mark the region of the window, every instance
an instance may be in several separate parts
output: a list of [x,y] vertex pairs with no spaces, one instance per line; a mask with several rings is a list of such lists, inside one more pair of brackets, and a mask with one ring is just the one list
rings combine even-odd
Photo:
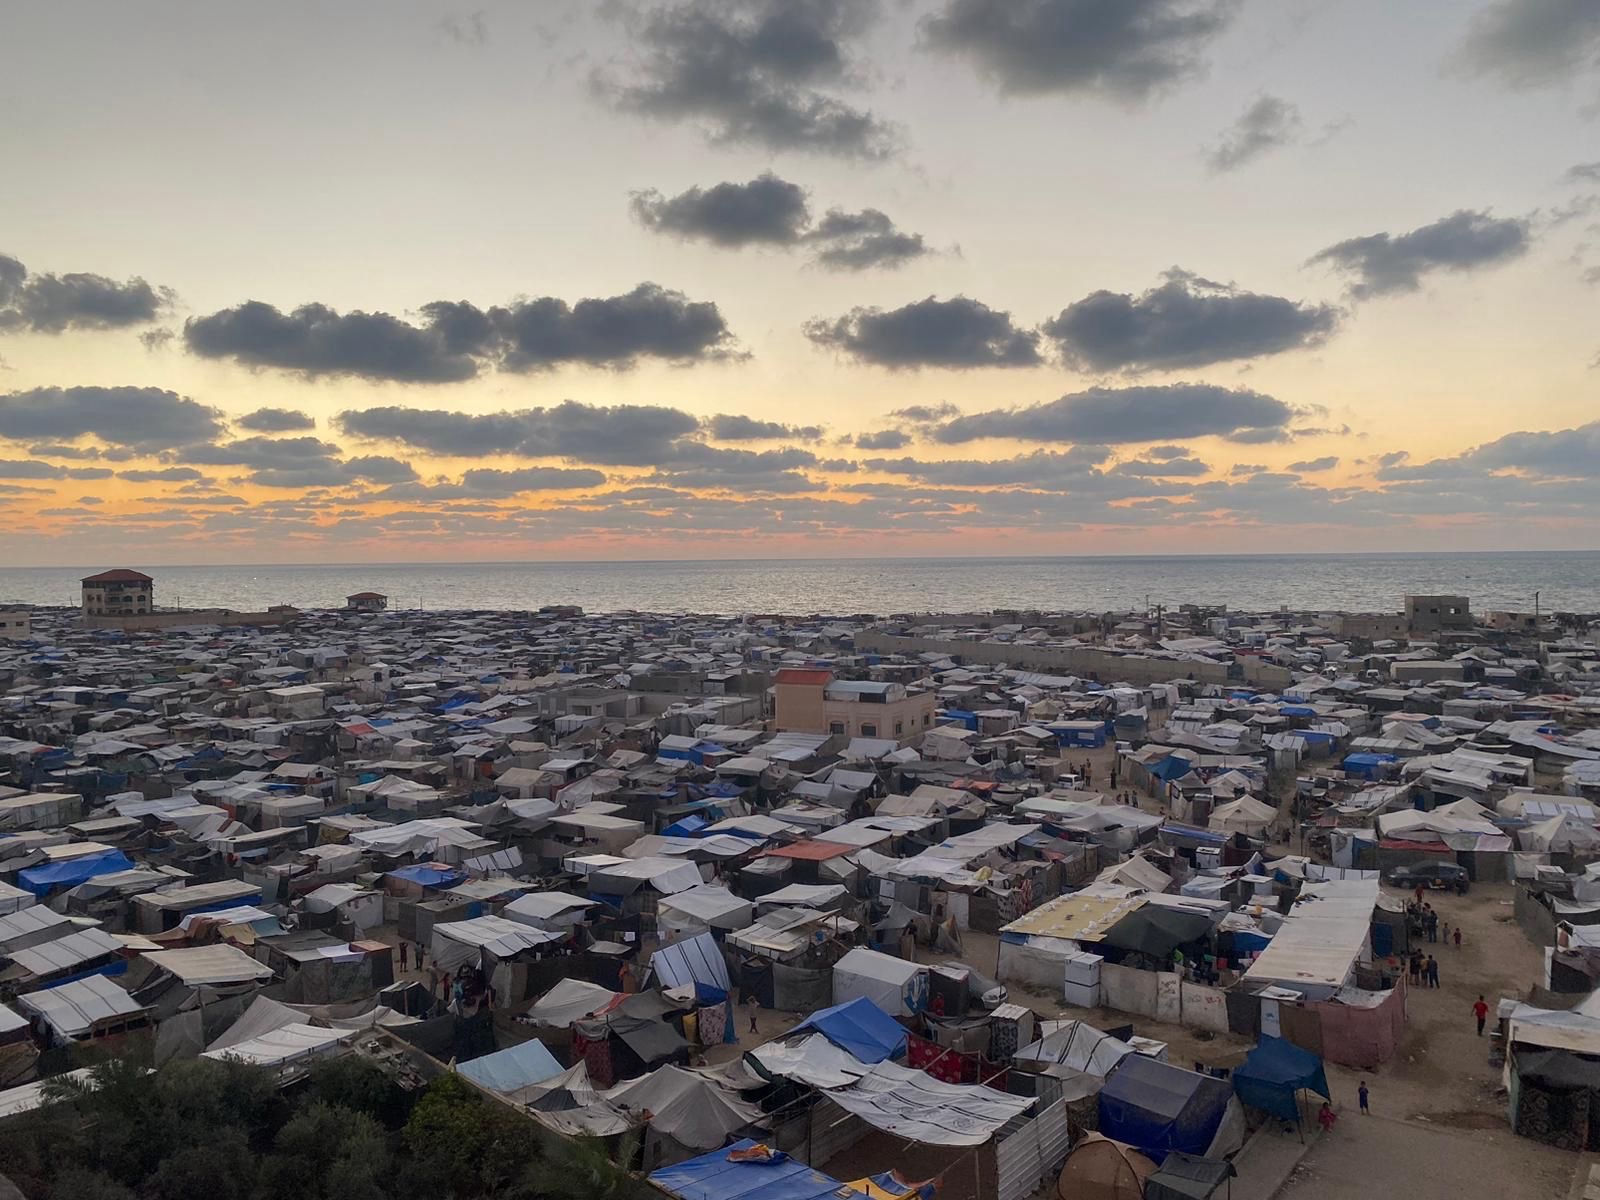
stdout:
[[931,725],[931,714],[924,713],[922,720],[922,724],[925,729]]
[[829,730],[830,734],[844,734],[846,731],[845,723],[841,721],[832,721],[829,725]]
[[877,736],[877,725],[874,723],[863,723],[861,726],[861,736],[866,737],[873,737]]
[[894,730],[896,736],[898,737],[903,735],[904,731],[903,721],[896,720]]

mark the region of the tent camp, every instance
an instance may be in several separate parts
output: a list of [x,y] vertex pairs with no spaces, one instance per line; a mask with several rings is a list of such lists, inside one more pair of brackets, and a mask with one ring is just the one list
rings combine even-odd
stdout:
[[766,1124],[761,1108],[742,1100],[733,1091],[696,1072],[668,1064],[645,1076],[621,1083],[606,1093],[606,1100],[628,1112],[649,1113],[648,1123],[652,1132],[693,1150],[707,1150],[724,1145],[730,1136],[749,1127]]
[[703,884],[658,900],[657,909],[657,928],[663,938],[672,941],[714,931],[723,933],[743,929],[751,923],[754,915],[753,904],[721,886]]
[[1238,1173],[1230,1160],[1199,1157],[1173,1150],[1166,1157],[1158,1171],[1145,1181],[1145,1200],[1206,1200],[1226,1183],[1231,1195],[1231,1181]]
[[1278,817],[1278,810],[1248,795],[1217,806],[1211,812],[1208,826],[1212,831],[1226,833],[1241,833],[1251,836],[1258,836],[1264,833]]
[[1060,1200],[1144,1200],[1144,1181],[1158,1169],[1156,1163],[1131,1147],[1091,1131],[1084,1135],[1067,1159],[1058,1178],[1056,1192]]
[[1125,915],[1102,938],[1103,945],[1140,953],[1163,961],[1179,947],[1204,940],[1211,931],[1215,920],[1211,915],[1153,905],[1147,905]]
[[459,1064],[457,1069],[460,1074],[481,1087],[499,1094],[515,1102],[521,1102],[527,1098],[526,1089],[560,1075],[563,1069],[546,1047],[538,1040],[531,1040]]
[[859,997],[868,999],[891,1016],[910,1016],[922,1012],[927,1006],[930,987],[927,968],[861,946],[851,950],[833,966],[833,998],[836,1006]]
[[1207,1156],[1235,1151],[1242,1144],[1243,1116],[1227,1082],[1187,1070],[1136,1053],[1125,1057],[1108,1079],[1099,1096],[1100,1132],[1135,1147],[1158,1164],[1171,1149]]
[[709,933],[703,933],[663,947],[652,954],[650,965],[652,974],[663,988],[694,987],[698,999],[705,1003],[726,999],[731,989],[726,963],[716,942]]
[[1289,1121],[1299,1121],[1298,1092],[1308,1090],[1331,1100],[1322,1060],[1314,1054],[1281,1038],[1265,1037],[1248,1054],[1245,1062],[1231,1073],[1234,1089],[1241,1102]]
[[1016,1061],[1028,1063],[1055,1064],[1102,1079],[1111,1073],[1124,1058],[1133,1053],[1135,1049],[1128,1043],[1076,1019],[1056,1023],[1046,1022],[1041,1027],[1042,1037],[1018,1051],[1014,1057]]

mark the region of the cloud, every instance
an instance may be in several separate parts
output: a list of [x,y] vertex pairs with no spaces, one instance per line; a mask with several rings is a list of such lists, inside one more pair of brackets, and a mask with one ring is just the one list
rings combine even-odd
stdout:
[[465,301],[435,301],[421,307],[422,322],[413,323],[386,313],[340,312],[314,302],[287,313],[255,300],[186,322],[183,334],[189,351],[202,357],[231,359],[243,365],[296,372],[307,377],[352,376],[392,382],[441,383],[471,379],[487,366],[513,372],[541,370],[569,363],[626,369],[643,356],[679,362],[733,357],[732,337],[715,303],[691,301],[681,293],[646,282],[623,296],[583,299],[574,304],[547,296],[483,310]]
[[154,387],[92,387],[40,388],[0,394],[0,437],[22,440],[47,439],[70,441],[93,435],[109,445],[147,451],[173,448],[214,438],[223,432],[222,412],[175,393]]
[[466,470],[459,482],[442,480],[431,483],[412,482],[397,484],[378,493],[374,498],[382,500],[397,499],[505,498],[529,492],[597,487],[605,484],[606,476],[598,470],[548,467],[529,467],[511,470],[480,468]]
[[0,459],[0,478],[54,480],[98,480],[110,478],[114,472],[108,468],[68,467],[36,460]]
[[589,406],[567,401],[555,407],[477,414],[394,406],[341,412],[335,424],[348,434],[365,439],[393,441],[436,455],[466,457],[513,454],[529,457],[565,457],[584,462],[614,465],[655,465],[681,454],[680,441],[700,429],[700,420],[681,410],[659,406]]
[[1338,466],[1340,459],[1336,456],[1324,456],[1316,459],[1298,461],[1289,464],[1288,470],[1294,472],[1314,473],[1330,470]]
[[877,15],[873,0],[683,0],[649,6],[632,31],[639,58],[624,71],[597,72],[593,80],[597,92],[620,110],[659,120],[694,122],[713,143],[754,146],[774,151],[803,151],[849,158],[884,159],[897,151],[900,139],[897,129],[832,94],[855,83],[851,44]]
[[1600,6],[1589,0],[1495,0],[1478,12],[1453,60],[1454,67],[1468,75],[1493,77],[1514,89],[1533,89],[1558,83],[1600,63]]
[[191,467],[169,467],[158,469],[142,469],[124,470],[117,473],[119,478],[132,482],[183,482],[203,479],[202,473]]
[[489,33],[485,15],[480,9],[466,14],[447,14],[439,19],[435,26],[445,37],[459,45],[474,47],[482,47],[488,40]]
[[912,405],[891,411],[889,415],[907,422],[919,425],[934,424],[960,415],[960,409],[953,404],[947,402],[936,405]]
[[299,411],[281,408],[263,407],[237,418],[235,423],[241,428],[263,433],[290,432],[315,428],[315,420],[308,414]]
[[1308,261],[1312,264],[1326,263],[1354,278],[1348,289],[1352,298],[1363,299],[1385,294],[1415,291],[1420,288],[1423,276],[1436,271],[1463,272],[1508,262],[1525,254],[1531,242],[1531,221],[1525,218],[1495,218],[1481,211],[1460,210],[1444,218],[1399,236],[1382,233],[1348,239],[1320,251]]
[[1111,469],[1113,474],[1146,478],[1164,478],[1202,476],[1210,472],[1210,466],[1203,461],[1187,456],[1156,460],[1148,458],[1129,460],[1118,463]]
[[1227,26],[1237,5],[1233,0],[949,0],[921,25],[929,47],[965,59],[1005,95],[1100,93],[1123,102],[1137,102],[1204,71],[1204,47]]
[[805,189],[768,172],[746,183],[723,182],[707,188],[696,186],[668,199],[655,189],[632,193],[631,208],[636,218],[649,230],[732,248],[754,245],[793,246],[799,242],[812,221]]
[[1320,345],[1336,329],[1340,314],[1333,306],[1304,304],[1285,298],[1248,292],[1229,284],[1214,283],[1175,268],[1166,274],[1164,283],[1137,296],[1101,290],[1075,302],[1041,328],[1055,341],[1066,363],[1086,370],[1170,370],[1251,358]]
[[1227,172],[1238,168],[1274,149],[1291,144],[1298,139],[1302,124],[1301,115],[1297,106],[1278,97],[1263,94],[1255,100],[1223,135],[1215,146],[1207,152],[1206,161],[1213,172]]
[[901,449],[912,441],[911,436],[904,431],[891,429],[870,433],[858,434],[854,440],[855,447],[863,450],[886,451]]
[[1586,163],[1577,164],[1569,168],[1563,175],[1563,182],[1570,184],[1585,184],[1600,183],[1600,161]]
[[716,414],[706,422],[706,428],[711,437],[721,441],[745,441],[790,439],[813,440],[821,437],[824,431],[821,426],[793,426],[777,422],[760,420],[741,414]]
[[1087,389],[1050,402],[1021,409],[993,410],[953,419],[934,431],[935,440],[951,444],[987,438],[1002,438],[1049,442],[1083,442],[1109,445],[1147,442],[1160,439],[1220,436],[1236,441],[1277,440],[1286,436],[1285,427],[1295,414],[1288,404],[1259,392],[1195,383],[1178,383],[1169,385]]
[[789,447],[760,452],[712,447],[696,442],[682,442],[673,447],[673,453],[646,482],[684,489],[703,489],[766,493],[789,493],[821,489],[819,485],[796,469],[818,465],[817,456],[810,451]]
[[896,267],[930,252],[921,235],[900,231],[886,214],[874,208],[851,213],[835,207],[813,226],[806,190],[769,172],[745,183],[722,182],[707,188],[693,187],[670,198],[653,189],[633,194],[631,206],[635,216],[647,229],[732,249],[755,245],[788,249],[811,247],[815,264],[834,270],[862,270],[878,267]]
[[983,367],[1027,367],[1042,364],[1037,332],[1016,328],[1008,314],[961,295],[945,301],[931,296],[890,311],[874,308],[858,308],[835,320],[816,319],[805,324],[804,333],[816,344],[837,349],[857,361],[896,369],[930,367],[961,369]]
[[32,274],[18,259],[0,254],[0,332],[21,331],[56,334],[73,329],[107,331],[152,322],[170,307],[174,297],[170,290],[154,287],[140,277],[121,282],[94,273]]

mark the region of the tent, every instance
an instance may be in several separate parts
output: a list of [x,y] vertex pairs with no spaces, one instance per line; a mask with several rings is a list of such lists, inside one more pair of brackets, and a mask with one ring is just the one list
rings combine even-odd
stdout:
[[945,1083],[922,1071],[886,1061],[874,1065],[868,1074],[854,1084],[828,1091],[827,1099],[878,1130],[909,1141],[942,1146],[982,1146],[1010,1122],[1028,1112],[1036,1102],[1034,1098],[1014,1096],[982,1085]]
[[1143,1200],[1145,1180],[1158,1169],[1154,1162],[1131,1147],[1091,1131],[1084,1135],[1067,1159],[1058,1178],[1055,1194],[1063,1200]]
[[1241,1102],[1287,1120],[1299,1121],[1297,1093],[1304,1088],[1331,1100],[1322,1060],[1310,1052],[1281,1038],[1265,1037],[1248,1054],[1244,1063],[1232,1072],[1234,1088]]
[[1208,826],[1213,831],[1228,833],[1242,833],[1253,836],[1263,834],[1276,819],[1279,811],[1247,795],[1234,801],[1216,806],[1211,813]]
[[1135,1051],[1129,1043],[1080,1021],[1070,1020],[1054,1024],[1056,1028],[1048,1029],[1049,1023],[1042,1027],[1042,1037],[1017,1051],[1015,1061],[1055,1064],[1102,1079],[1111,1073],[1123,1059]]
[[1237,1175],[1234,1165],[1229,1160],[1198,1157],[1174,1150],[1167,1155],[1159,1170],[1147,1179],[1145,1185],[1145,1200],[1207,1200],[1217,1189]]
[[1164,959],[1180,946],[1205,939],[1213,927],[1213,919],[1210,915],[1154,905],[1147,905],[1129,913],[1116,923],[1102,939],[1102,945],[1143,953],[1157,959]]
[[1171,1149],[1206,1155],[1223,1132],[1230,1105],[1235,1103],[1230,1086],[1221,1080],[1184,1069],[1138,1054],[1126,1056],[1108,1079],[1099,1096],[1100,1131],[1113,1139],[1130,1144],[1158,1163]]
[[664,989],[694,986],[698,1000],[713,1002],[725,999],[732,990],[727,967],[719,946],[709,933],[703,933],[660,948],[651,955],[650,969]]
[[605,1094],[610,1103],[626,1111],[650,1114],[648,1122],[652,1130],[694,1150],[710,1149],[724,1145],[731,1134],[752,1125],[765,1125],[765,1117],[759,1106],[741,1100],[737,1094],[701,1074],[668,1064],[644,1076],[617,1085]]
[[34,895],[42,897],[56,890],[73,887],[97,876],[133,869],[135,865],[121,850],[107,850],[98,853],[27,868],[19,872],[17,878],[19,885]]
[[519,1101],[523,1099],[522,1090],[562,1074],[563,1069],[547,1048],[538,1040],[531,1040],[459,1064],[457,1069],[460,1074],[481,1087]]
[[843,1185],[838,1181],[781,1152],[766,1150],[747,1138],[719,1150],[650,1173],[649,1182],[675,1200],[835,1200]]
[[720,886],[703,884],[671,896],[662,897],[657,903],[657,927],[662,937],[672,940],[717,930],[725,932],[744,929],[754,918],[753,904]]
[[620,998],[620,994],[583,980],[564,978],[549,990],[528,1010],[527,1017],[533,1025],[568,1029],[574,1021],[605,1010]]
[[924,1010],[927,1005],[930,985],[926,968],[864,947],[858,947],[851,950],[833,966],[833,997],[836,1006],[852,999],[864,997],[892,1016],[913,1015]]
[[907,1030],[870,1000],[858,997],[847,1002],[814,1012],[792,1030],[791,1034],[814,1028],[830,1042],[863,1063],[871,1064],[902,1056],[907,1048]]

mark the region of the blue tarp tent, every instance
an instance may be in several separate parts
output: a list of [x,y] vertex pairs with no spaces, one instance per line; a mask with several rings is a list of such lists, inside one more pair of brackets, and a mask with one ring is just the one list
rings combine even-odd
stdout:
[[133,869],[135,865],[121,850],[110,850],[74,859],[28,868],[18,873],[18,885],[37,896],[44,896],[55,890],[73,887],[94,877]]
[[1159,1163],[1170,1149],[1203,1156],[1208,1152],[1226,1114],[1233,1093],[1226,1082],[1138,1054],[1125,1055],[1099,1094],[1100,1134],[1132,1146]]
[[768,1161],[732,1162],[729,1154],[748,1150],[757,1143],[745,1138],[728,1147],[652,1172],[648,1178],[650,1183],[677,1200],[828,1200],[842,1193],[843,1184],[780,1152],[767,1154]]
[[692,837],[697,836],[711,824],[705,817],[698,814],[689,814],[662,830],[662,836],[671,837]]
[[1314,1054],[1281,1038],[1265,1037],[1247,1056],[1245,1063],[1232,1072],[1232,1082],[1241,1102],[1287,1120],[1296,1120],[1300,1117],[1295,1094],[1303,1088],[1331,1100],[1322,1060]]
[[1193,769],[1193,763],[1189,759],[1176,755],[1172,755],[1148,767],[1150,773],[1164,782],[1169,782],[1189,774]]
[[542,1043],[536,1040],[529,1041],[459,1064],[457,1068],[460,1074],[482,1087],[495,1092],[508,1095],[561,1074],[564,1069]]
[[865,1063],[872,1064],[901,1056],[907,1048],[907,1031],[898,1021],[863,996],[841,1004],[815,1012],[790,1032],[814,1029],[821,1033],[832,1043]]
[[427,864],[420,864],[394,870],[388,873],[392,877],[426,886],[437,887],[454,887],[466,879],[466,872]]
[[1346,774],[1368,779],[1377,779],[1381,776],[1386,765],[1399,761],[1395,756],[1384,754],[1357,753],[1346,756],[1341,765]]
[[663,988],[694,986],[701,1002],[716,1002],[726,998],[731,989],[726,963],[717,942],[708,932],[661,947],[651,956],[650,967]]

